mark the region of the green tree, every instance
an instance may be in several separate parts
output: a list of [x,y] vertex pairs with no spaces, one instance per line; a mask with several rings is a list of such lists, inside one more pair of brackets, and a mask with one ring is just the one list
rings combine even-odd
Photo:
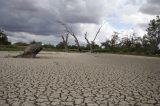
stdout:
[[31,44],[42,44],[42,42],[38,42],[34,40],[29,43]]
[[110,40],[108,38],[106,41],[101,43],[101,47],[104,47],[105,49],[110,48]]
[[61,42],[56,45],[56,49],[64,49],[64,42]]
[[149,50],[152,54],[157,54],[159,50],[158,44],[159,46],[160,42],[160,17],[158,16],[157,15],[156,19],[151,20],[147,29],[147,36],[146,37],[149,42],[149,47],[150,45]]
[[141,40],[142,42],[141,37],[137,37],[135,32],[126,37],[123,37],[120,43],[121,50],[124,52],[134,52],[138,51],[139,53],[141,46]]
[[28,46],[28,44],[24,42],[17,42],[12,45],[19,46]]
[[43,47],[46,48],[54,49],[56,47],[54,45],[48,44],[44,44]]
[[94,42],[90,42],[92,43],[92,49],[100,49],[100,46]]
[[36,44],[36,41],[34,40],[29,43],[31,44]]
[[0,30],[0,45],[10,45],[11,44],[8,40],[8,38],[6,34],[5,35],[4,31]]
[[114,32],[114,35],[113,33],[112,37],[110,41],[110,44],[111,48],[115,48],[117,46],[119,37],[118,36],[118,32]]

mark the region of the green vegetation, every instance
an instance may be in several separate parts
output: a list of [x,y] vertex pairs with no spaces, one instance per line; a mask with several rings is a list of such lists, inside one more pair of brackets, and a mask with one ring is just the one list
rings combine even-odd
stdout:
[[0,29],[0,45],[10,45],[11,44],[8,40],[7,35],[4,33],[5,32]]
[[[105,52],[112,53],[127,54],[140,55],[159,56],[160,54],[160,48],[159,50],[160,44],[160,17],[158,16],[157,15],[156,19],[151,20],[146,31],[147,31],[147,34],[142,37],[137,36],[136,32],[129,35],[124,35],[128,37],[119,38],[119,34],[118,32],[114,32],[111,38],[112,39],[108,39],[104,42],[102,42],[100,46],[92,42],[92,46],[93,52],[103,53]],[[22,42],[18,42],[11,45],[11,44],[8,40],[7,36],[4,32],[0,30],[0,51],[15,51],[24,50],[25,47],[29,45],[29,44]],[[66,51],[65,49],[67,48],[69,52],[79,52],[77,49],[77,45],[68,45],[68,44],[67,40],[68,36],[66,38],[66,42],[63,36],[63,41],[59,43],[56,45],[47,44],[43,45],[43,50],[46,51]],[[90,51],[90,43],[89,42],[86,46],[82,46],[78,47],[83,51],[81,52],[86,52]],[[40,43],[42,42],[37,42],[33,40],[30,44],[36,43]],[[87,38],[86,40],[88,40]]]

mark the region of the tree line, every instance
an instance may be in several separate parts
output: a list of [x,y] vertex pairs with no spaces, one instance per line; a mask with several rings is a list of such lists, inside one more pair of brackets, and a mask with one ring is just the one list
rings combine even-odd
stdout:
[[[148,27],[146,30],[148,32],[142,37],[138,36],[137,33],[134,32],[127,35],[124,36],[126,37],[120,38],[119,35],[121,33],[115,32],[114,31],[110,39],[106,39],[106,41],[105,42],[101,42],[101,45],[97,45],[95,42],[96,39],[102,28],[104,24],[101,25],[95,34],[95,36],[93,40],[89,41],[88,38],[88,32],[84,33],[84,35],[83,36],[86,41],[87,46],[81,46],[78,39],[76,35],[68,25],[60,21],[57,22],[62,25],[65,29],[66,33],[65,35],[61,35],[62,39],[62,41],[56,45],[47,44],[43,45],[44,50],[62,50],[66,52],[73,51],[71,50],[76,50],[79,52],[88,51],[92,53],[95,52],[103,52],[122,53],[131,53],[136,54],[155,55],[159,55],[160,53],[160,18],[158,15],[157,17],[149,22]],[[0,32],[0,45],[10,45],[12,44],[9,42],[7,36],[1,29]],[[75,45],[69,45],[68,39],[69,35],[73,37],[75,41]],[[18,42],[13,44],[12,45],[12,46],[26,46],[29,45],[23,42]],[[33,43],[37,43],[36,41],[32,41],[31,44]],[[40,43],[42,42],[37,42]]]

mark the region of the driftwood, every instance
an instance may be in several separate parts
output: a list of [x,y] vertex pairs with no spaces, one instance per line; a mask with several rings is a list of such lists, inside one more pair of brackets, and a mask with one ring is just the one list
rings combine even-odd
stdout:
[[16,56],[13,57],[17,58],[19,57],[26,58],[35,58],[38,53],[42,50],[42,45],[40,44],[32,44],[28,46],[27,46],[22,54],[20,54]]

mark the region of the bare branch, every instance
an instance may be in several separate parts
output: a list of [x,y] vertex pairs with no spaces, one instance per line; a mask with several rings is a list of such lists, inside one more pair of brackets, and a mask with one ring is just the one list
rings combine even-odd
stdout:
[[104,24],[102,24],[98,30],[92,42],[94,42],[98,34],[100,33],[101,29],[102,28]]
[[90,43],[87,37],[87,31],[85,34],[85,38],[88,44],[90,44]]
[[61,36],[63,40],[63,44],[65,41],[64,36],[62,34]]
[[64,26],[66,32],[71,34],[72,36],[73,34],[73,32],[71,28],[65,23],[61,21],[57,21],[57,23],[62,24],[60,25]]
[[[80,45],[78,39],[77,38],[70,27],[66,24],[61,21],[56,21],[59,23],[63,26],[65,27],[66,31],[67,32],[73,36],[78,47],[78,51],[81,51]],[[67,39],[68,41],[68,38]]]
[[66,36],[66,42],[68,45],[68,42],[69,32]]
[[90,43],[87,37],[87,31],[85,34],[85,38],[90,48],[90,51],[92,54],[93,50],[92,45],[93,47],[92,42]]

